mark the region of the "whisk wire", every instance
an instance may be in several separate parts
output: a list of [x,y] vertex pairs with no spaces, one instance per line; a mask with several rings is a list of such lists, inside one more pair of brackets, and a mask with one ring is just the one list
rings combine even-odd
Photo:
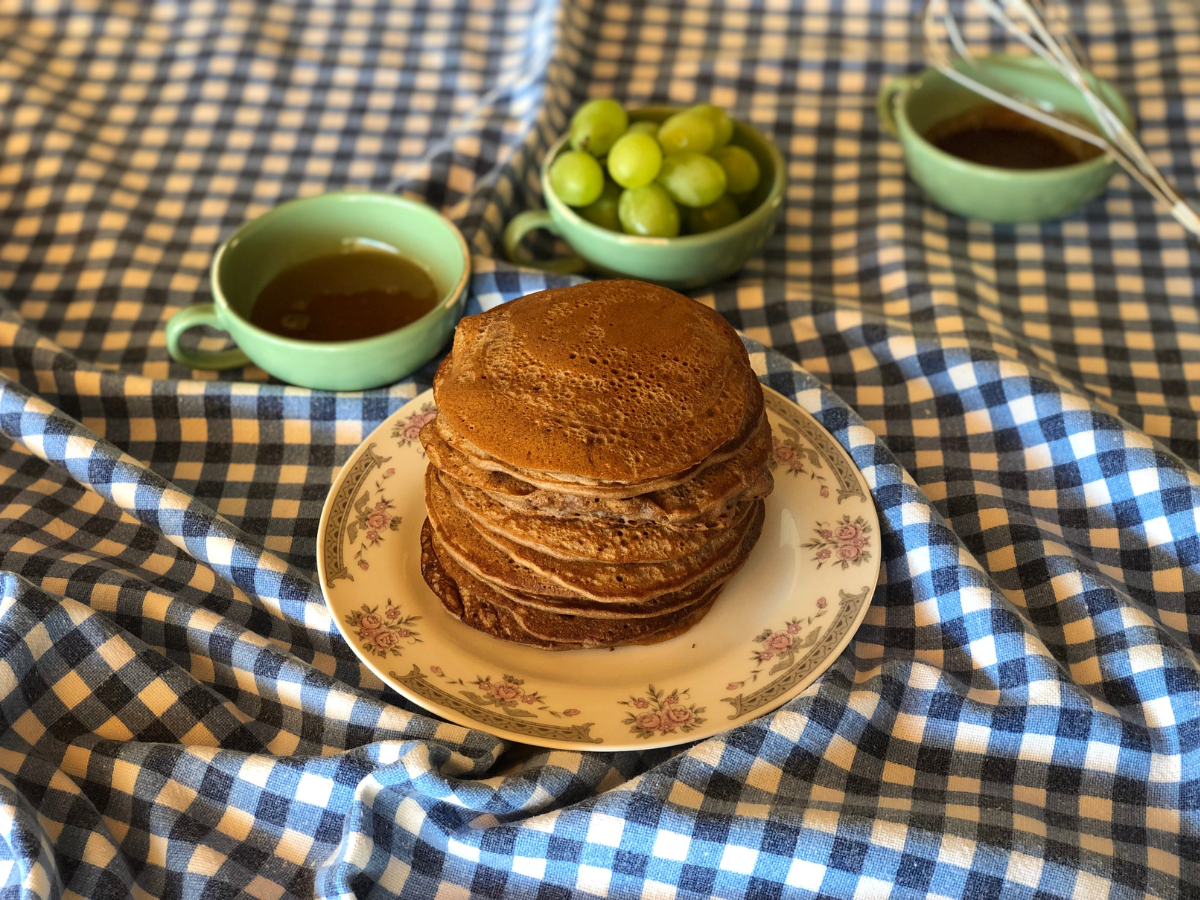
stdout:
[[1066,27],[1051,28],[1047,7],[1039,0],[962,0],[964,7],[976,6],[985,16],[1057,71],[1084,99],[1102,134],[1073,120],[1024,95],[985,72],[970,49],[948,0],[927,0],[923,22],[927,51],[934,65],[948,78],[1000,105],[1103,150],[1152,195],[1170,208],[1171,215],[1192,234],[1200,237],[1200,215],[1165,178],[1119,115],[1104,102],[1093,87],[1096,83],[1085,61],[1084,52]]

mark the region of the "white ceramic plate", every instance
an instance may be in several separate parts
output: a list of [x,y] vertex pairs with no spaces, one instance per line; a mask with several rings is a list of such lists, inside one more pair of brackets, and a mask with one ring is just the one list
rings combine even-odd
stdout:
[[764,388],[774,440],[773,467],[776,488],[767,500],[764,531],[743,569],[732,579],[707,616],[686,634],[659,644],[602,650],[544,651],[495,639],[453,619],[426,585],[420,571],[420,530],[425,517],[423,475],[427,462],[416,434],[435,411],[431,391],[418,396],[377,428],[354,453],[339,474],[324,507],[318,534],[319,582],[338,628],[365,664],[402,695],[445,719],[517,742],[575,750],[623,750],[670,746],[715,735],[769,712],[801,692],[829,666],[849,642],[866,613],[879,573],[880,541],[876,511],[863,476],[840,445],[810,415],[778,393]]

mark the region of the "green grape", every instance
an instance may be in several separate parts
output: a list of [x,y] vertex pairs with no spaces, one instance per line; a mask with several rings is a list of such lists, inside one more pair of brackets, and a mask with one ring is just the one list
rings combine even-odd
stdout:
[[742,147],[735,145],[730,145],[713,152],[712,156],[720,165],[726,174],[727,190],[732,194],[743,194],[752,190],[758,185],[760,178],[760,169],[754,156]]
[[715,202],[708,206],[697,208],[686,208],[685,218],[689,233],[696,234],[710,232],[734,223],[740,219],[741,214],[736,202],[726,193]]
[[680,219],[678,210],[668,194],[659,184],[653,183],[641,187],[625,190],[621,193],[618,205],[619,220],[624,231],[634,235],[657,237],[676,237],[680,230]]
[[726,191],[726,178],[724,170],[714,159],[697,152],[686,152],[667,156],[663,161],[658,180],[676,202],[689,207],[704,207],[713,203]]
[[708,117],[714,128],[714,142],[711,149],[716,150],[728,145],[732,137],[734,129],[734,122],[725,111],[718,107],[710,104],[700,104],[689,109],[688,111],[704,115]]
[[603,157],[628,127],[628,115],[619,102],[613,99],[598,99],[584,104],[573,116],[570,129],[570,144],[574,150],[587,152],[596,157]]
[[566,204],[577,207],[589,205],[600,197],[604,186],[604,172],[595,158],[586,153],[578,151],[568,151],[560,154],[551,166],[549,173],[551,187],[556,195]]
[[599,198],[591,204],[578,210],[579,215],[589,222],[606,229],[619,232],[622,230],[618,215],[618,201],[621,194],[621,188],[610,180],[606,180],[603,190]]
[[639,133],[648,135],[656,138],[659,129],[659,125],[652,121],[640,121],[632,122],[629,127],[627,133]]
[[609,174],[621,186],[627,188],[636,188],[651,183],[657,176],[662,163],[662,152],[656,140],[649,135],[636,133],[626,133],[614,144],[608,155],[607,162]]
[[690,111],[684,111],[673,115],[659,126],[657,138],[665,154],[687,152],[706,153],[713,147],[715,139],[715,129],[711,118],[706,114]]

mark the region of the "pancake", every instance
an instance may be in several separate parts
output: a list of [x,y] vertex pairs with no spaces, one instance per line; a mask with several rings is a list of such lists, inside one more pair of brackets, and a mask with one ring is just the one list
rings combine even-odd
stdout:
[[436,552],[432,526],[427,518],[422,529],[421,569],[425,579],[451,615],[484,632],[503,639],[547,649],[562,650],[653,643],[671,638],[691,627],[708,612],[723,587],[723,583],[711,589],[683,611],[662,616],[639,619],[611,619],[599,622],[571,615],[559,615],[529,610],[513,610],[507,606],[505,598],[455,564],[453,560]]
[[[479,530],[494,534],[559,559],[619,564],[666,561],[692,555],[702,550],[711,539],[712,532],[678,529],[651,521],[632,522],[618,519],[580,518],[560,518],[524,515],[513,511],[491,499],[486,493],[439,473],[436,477],[447,491],[454,506],[468,516]],[[727,523],[737,520],[732,515]],[[430,467],[431,474],[438,471]]]
[[564,479],[555,474],[514,467],[483,453],[467,439],[458,435],[447,437],[445,430],[439,427],[440,416],[431,423],[445,442],[468,458],[472,465],[484,471],[505,474],[541,489],[555,492],[612,498],[622,498],[655,491],[667,490],[691,480],[707,467],[728,461],[740,453],[766,423],[765,410],[760,406],[751,410],[734,435],[704,460],[685,470],[637,482],[613,482],[573,477]]
[[[510,601],[512,607],[523,606],[564,614],[574,614],[597,618],[647,617],[676,611],[692,605],[700,596],[719,584],[727,582],[740,568],[755,539],[751,531],[743,540],[745,551],[733,553],[720,563],[715,565],[686,587],[639,601],[597,601],[584,598],[555,596],[518,591],[484,577],[477,570],[470,573]],[[434,546],[440,557],[454,558],[436,532],[432,530]]]
[[550,651],[651,643],[680,635],[703,617],[746,560],[761,534],[773,480],[769,470],[772,437],[759,384],[739,337],[715,312],[675,292],[638,282],[610,281],[539,292],[459,322],[452,349],[434,376],[435,417],[419,433],[429,463],[425,480],[427,518],[422,527],[421,573],[449,615],[496,638]]
[[762,500],[748,505],[739,521],[720,532],[698,552],[686,557],[655,563],[634,563],[623,565],[566,561],[518,544],[496,534],[479,531],[456,513],[448,492],[436,477],[427,474],[426,483],[427,512],[441,544],[454,560],[480,579],[518,592],[610,602],[639,602],[686,587],[731,556],[741,552],[747,533],[753,533],[755,541],[765,519]]
[[432,530],[427,518],[423,526],[421,534],[421,567],[423,578],[449,614],[476,629],[495,637],[520,643],[532,644],[543,649],[580,649],[582,645],[557,645],[552,642],[535,639],[524,630],[510,613],[483,600],[471,592],[468,585],[461,589],[441,565],[432,545]]
[[704,530],[724,527],[730,514],[739,502],[767,497],[774,485],[767,464],[771,447],[771,432],[765,418],[753,437],[739,453],[724,462],[706,466],[687,482],[672,488],[624,498],[605,498],[543,490],[505,473],[484,471],[472,465],[468,457],[443,441],[432,422],[422,429],[420,437],[430,463],[455,481],[487,493],[490,500],[521,515],[563,518],[584,516],[631,521],[653,521],[683,530]]
[[459,322],[452,351],[438,371],[434,384],[438,433],[478,462],[517,474],[540,473],[558,484],[615,486],[648,484],[692,470],[743,432],[747,438],[756,425],[762,400],[744,347],[734,330],[713,310],[668,289],[632,281],[602,281],[538,292]]

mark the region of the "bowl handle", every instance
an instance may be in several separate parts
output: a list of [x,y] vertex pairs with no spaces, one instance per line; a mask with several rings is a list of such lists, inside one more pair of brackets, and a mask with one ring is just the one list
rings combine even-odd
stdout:
[[894,107],[894,99],[896,94],[908,88],[913,80],[913,76],[899,76],[888,81],[880,90],[877,96],[876,108],[877,114],[883,129],[893,137],[898,137],[898,131],[895,118]]
[[547,261],[537,260],[521,247],[521,241],[528,232],[540,229],[544,229],[557,236],[561,236],[549,210],[531,210],[520,213],[511,220],[505,230],[503,238],[506,255],[511,262],[518,265],[558,274],[577,274],[586,270],[588,266],[587,262],[579,256],[573,255],[565,258]]
[[213,304],[207,303],[179,310],[166,324],[166,339],[169,355],[177,362],[200,370],[223,370],[250,365],[251,361],[244,352],[236,348],[220,351],[190,351],[179,345],[182,334],[191,328],[205,325],[224,330]]

